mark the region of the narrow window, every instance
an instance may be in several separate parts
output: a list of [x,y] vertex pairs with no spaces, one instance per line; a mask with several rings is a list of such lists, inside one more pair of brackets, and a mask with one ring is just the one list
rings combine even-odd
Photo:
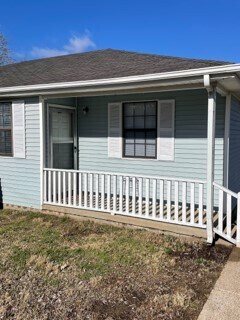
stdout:
[[0,103],[0,155],[5,156],[12,156],[12,107],[11,103]]
[[123,103],[123,132],[124,144],[123,155],[124,157],[145,158],[156,158],[156,151],[157,129],[157,101],[153,101],[149,102]]

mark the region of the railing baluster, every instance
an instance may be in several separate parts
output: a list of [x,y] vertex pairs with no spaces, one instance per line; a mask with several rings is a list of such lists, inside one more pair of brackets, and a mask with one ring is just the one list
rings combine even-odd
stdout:
[[58,171],[58,181],[57,179],[58,183],[58,204],[61,204],[62,200],[62,175],[61,171]]
[[169,180],[167,180],[167,220],[171,220],[171,181]]
[[152,185],[153,183],[152,190],[152,218],[154,218],[155,220],[156,216],[156,201],[157,185],[157,180],[155,179],[153,179]]
[[132,179],[132,212],[134,216],[136,213],[136,179],[134,176]]
[[92,208],[93,208],[93,175],[91,172],[89,176],[90,181],[89,192],[89,207]]
[[138,214],[141,215],[142,215],[142,203],[143,199],[142,201],[143,197],[143,179],[141,178],[139,178],[139,192],[138,203],[139,201],[138,206]]
[[160,217],[159,215],[160,220],[163,220],[164,208],[164,180],[160,180]]
[[88,206],[88,175],[86,172],[84,175],[84,207],[87,208]]
[[52,171],[48,171],[48,202],[50,202],[51,204],[52,200],[52,181],[51,177],[52,175]]
[[222,190],[220,188],[219,190],[219,198],[218,215],[218,230],[221,232],[223,232],[223,203],[224,195]]
[[193,225],[194,224],[195,212],[195,185],[196,184],[192,183],[190,185],[190,221]]
[[53,204],[56,204],[56,188],[57,190],[56,185],[56,171],[53,171]]
[[105,176],[103,173],[101,176],[101,210],[103,210],[104,212],[105,206]]
[[98,209],[99,207],[99,176],[100,175],[96,174],[95,181],[95,208]]
[[47,202],[47,173],[45,169],[44,171],[44,193],[43,191],[44,197],[44,202]]
[[63,175],[63,205],[66,205],[66,173],[64,170]]
[[186,211],[187,195],[187,184],[186,182],[182,182],[182,221],[185,225],[186,223]]
[[230,194],[227,194],[227,236],[231,237],[231,223],[232,207],[232,198]]
[[240,191],[237,195],[237,223],[236,238],[236,244],[239,248],[240,244]]
[[120,187],[119,194],[119,212],[122,213],[123,211],[123,176],[120,176],[119,181],[119,189]]
[[115,174],[113,177],[113,212],[115,213],[117,209],[117,178]]
[[175,221],[178,221],[179,209],[179,185],[178,181],[175,181],[175,189],[174,187],[175,191],[174,210],[175,215],[174,217]]
[[201,183],[199,183],[199,203],[198,207],[199,215],[199,225],[202,226],[203,222],[203,194],[204,196],[203,184]]
[[111,177],[109,174],[107,177],[107,210],[110,211],[111,209]]
[[146,192],[145,207],[145,214],[147,218],[149,215],[149,206],[150,190],[150,183],[149,178],[146,178]]
[[72,173],[70,172],[68,172],[68,205],[72,205]]
[[78,199],[79,197],[78,202],[79,207],[82,207],[82,174],[83,173],[79,172],[79,178],[78,176],[79,180],[79,183],[78,181],[79,185],[79,192]]
[[126,177],[126,200],[125,198],[126,204],[126,210],[125,210],[128,215],[129,212],[129,186],[130,188],[129,181],[129,177]]
[[76,207],[77,193],[77,181],[76,172],[74,172],[73,175],[73,206]]

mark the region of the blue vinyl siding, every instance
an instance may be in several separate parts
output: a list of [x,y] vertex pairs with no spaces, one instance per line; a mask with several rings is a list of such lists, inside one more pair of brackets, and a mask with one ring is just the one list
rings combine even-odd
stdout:
[[8,204],[38,208],[40,207],[40,133],[39,110],[39,106],[38,99],[29,99],[25,99],[25,119],[26,141],[26,159],[14,158],[8,158],[0,157],[0,174],[3,203]]
[[235,192],[239,192],[240,190],[240,103],[236,98],[232,97],[231,109],[230,120],[230,125],[229,148],[229,181],[228,188]]
[[[207,92],[203,90],[182,91],[159,93],[153,93],[109,96],[80,98],[78,100],[78,120],[79,170],[87,170],[152,175],[196,179],[206,179],[207,167]],[[153,100],[175,99],[176,106],[175,113],[175,157],[174,161],[164,161],[140,159],[114,159],[108,157],[108,103],[112,102]],[[225,98],[218,96],[217,101],[216,132],[215,165],[215,181],[221,184],[223,183],[223,155],[225,104]],[[81,111],[81,106],[88,106],[90,112],[85,116]]]

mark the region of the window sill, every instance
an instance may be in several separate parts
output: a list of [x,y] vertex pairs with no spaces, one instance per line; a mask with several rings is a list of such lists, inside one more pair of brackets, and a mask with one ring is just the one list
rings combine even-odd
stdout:
[[164,160],[153,158],[137,158],[131,157],[133,158],[129,157],[131,158],[127,157],[123,157],[119,159],[123,160],[127,160],[138,161],[152,161],[156,162],[154,161],[159,162],[174,162],[175,160],[176,159],[170,160]]
[[0,153],[0,158],[4,158],[9,159],[10,158],[14,158],[13,155],[1,155]]

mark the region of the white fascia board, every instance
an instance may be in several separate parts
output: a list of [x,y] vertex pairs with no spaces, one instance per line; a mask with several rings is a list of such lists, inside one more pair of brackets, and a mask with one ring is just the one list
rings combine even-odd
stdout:
[[93,80],[83,81],[78,81],[57,83],[43,84],[31,85],[10,87],[6,87],[0,88],[0,93],[27,91],[41,90],[58,89],[62,89],[80,87],[87,87],[105,85],[124,84],[129,83],[133,83],[147,81],[151,81],[173,79],[185,77],[198,76],[209,74],[216,74],[234,72],[240,72],[240,64],[232,64],[230,65],[225,65],[206,68],[202,68],[179,71],[160,73],[152,74],[148,74],[133,76],[113,78]]

